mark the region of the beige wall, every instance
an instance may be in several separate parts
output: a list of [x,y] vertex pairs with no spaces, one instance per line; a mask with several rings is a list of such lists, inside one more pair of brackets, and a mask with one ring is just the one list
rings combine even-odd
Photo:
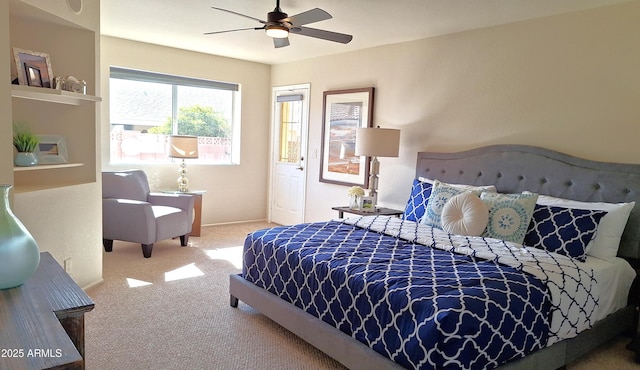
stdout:
[[203,224],[213,224],[266,219],[267,215],[267,192],[269,135],[270,117],[270,66],[262,64],[214,56],[109,37],[101,37],[101,73],[103,106],[102,113],[102,170],[130,168],[141,168],[145,170],[149,178],[152,190],[169,189],[177,188],[178,165],[117,166],[109,165],[109,66],[116,66],[207,79],[241,83],[242,98],[241,109],[241,161],[239,165],[219,166],[193,165],[188,163],[188,174],[191,189],[206,190],[203,200]]
[[[272,84],[276,86],[297,83],[311,82],[311,99],[309,153],[321,149],[322,91],[371,86],[376,87],[374,125],[402,129],[400,158],[381,158],[380,204],[403,208],[409,193],[418,150],[452,151],[499,143],[537,145],[596,160],[640,163],[640,147],[637,142],[640,131],[640,59],[640,2],[636,2],[488,28],[276,66],[272,67]],[[320,159],[307,156],[309,161],[306,222],[336,217],[329,205],[347,204],[346,187],[318,182]]]
[[[12,137],[12,106],[11,89],[4,88],[0,90],[0,119],[0,137],[5,138]],[[5,184],[13,184],[13,145],[7,140],[3,140],[3,145],[0,145],[0,183]],[[0,2],[0,50],[10,51],[11,49],[9,34],[9,6],[8,2]],[[0,68],[3,72],[0,75],[0,86],[10,86],[11,77],[10,72],[11,68],[12,58],[7,57],[8,51],[4,58],[0,59]]]
[[14,212],[36,240],[40,250],[50,252],[60,265],[64,266],[64,260],[72,259],[72,268],[70,274],[80,287],[87,288],[102,281],[102,252],[101,233],[102,227],[101,202],[99,197],[100,187],[99,183],[90,183],[37,191],[14,193]]

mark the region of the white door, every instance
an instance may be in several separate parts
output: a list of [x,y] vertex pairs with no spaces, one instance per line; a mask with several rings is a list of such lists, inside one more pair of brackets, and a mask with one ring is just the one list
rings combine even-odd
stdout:
[[304,214],[306,179],[306,158],[309,102],[308,97],[310,86],[306,84],[293,86],[277,87],[273,89],[273,101],[274,106],[272,154],[270,221],[278,224],[289,225],[304,222]]

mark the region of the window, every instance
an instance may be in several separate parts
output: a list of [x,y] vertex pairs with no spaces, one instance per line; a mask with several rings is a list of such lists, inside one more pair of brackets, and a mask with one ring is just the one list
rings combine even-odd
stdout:
[[189,78],[114,67],[110,67],[110,160],[111,164],[124,163],[168,163],[172,161],[166,154],[167,136],[173,134],[198,136],[199,158],[188,160],[204,164],[239,164],[240,142],[240,96],[238,84]]

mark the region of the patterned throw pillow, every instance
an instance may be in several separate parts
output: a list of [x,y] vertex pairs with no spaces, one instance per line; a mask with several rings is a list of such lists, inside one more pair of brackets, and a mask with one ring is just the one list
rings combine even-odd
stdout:
[[[454,196],[470,190],[460,187],[434,180],[433,187],[429,201],[426,208],[426,211],[423,217],[420,221],[423,224],[441,229],[442,229],[441,220],[441,214],[444,207],[448,200]],[[478,195],[482,190],[470,191]]]
[[403,219],[411,221],[419,222],[426,210],[427,205],[432,189],[432,184],[430,183],[421,181],[417,179],[414,179],[411,193],[404,211]]
[[623,203],[584,202],[554,197],[550,196],[540,195],[537,202],[542,205],[558,206],[566,208],[599,210],[608,212],[600,221],[595,237],[591,243],[587,246],[587,254],[602,259],[608,259],[616,257],[618,250],[622,234],[624,230],[631,211],[635,206],[635,202]]
[[499,239],[516,243],[522,244],[530,222],[532,217],[538,194],[533,193],[523,194],[503,194],[499,193],[483,192],[480,199],[486,204],[489,209],[489,220],[486,229],[482,236]]
[[541,249],[571,257],[583,262],[586,260],[586,254],[587,246],[595,236],[600,221],[608,212],[597,210],[575,209],[537,204],[528,230],[524,240],[525,245]]

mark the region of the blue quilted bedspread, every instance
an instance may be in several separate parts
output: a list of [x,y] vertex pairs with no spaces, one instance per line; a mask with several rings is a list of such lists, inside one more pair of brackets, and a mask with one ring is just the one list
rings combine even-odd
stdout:
[[545,346],[548,341],[550,301],[545,284],[533,276],[518,269],[468,255],[454,253],[336,221],[262,229],[249,235],[245,241],[243,274],[245,279],[263,288],[337,328],[406,368],[427,369],[483,369],[492,368]]

